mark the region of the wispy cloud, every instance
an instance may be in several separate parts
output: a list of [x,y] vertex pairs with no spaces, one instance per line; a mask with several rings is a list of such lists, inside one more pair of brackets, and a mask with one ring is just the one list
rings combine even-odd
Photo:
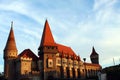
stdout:
[[93,10],[95,11],[96,21],[100,22],[98,23],[104,23],[102,24],[106,23],[110,24],[111,23],[115,23],[113,22],[117,23],[120,23],[119,21],[120,17],[119,13],[120,14],[119,8],[114,7],[119,3],[120,3],[120,1],[118,0],[95,0],[95,2]]

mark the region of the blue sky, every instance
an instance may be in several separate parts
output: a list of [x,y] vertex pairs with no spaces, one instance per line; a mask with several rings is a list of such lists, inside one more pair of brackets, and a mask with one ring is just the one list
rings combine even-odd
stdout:
[[24,49],[29,48],[36,54],[37,54],[38,45],[39,47],[45,20],[47,19],[50,25],[54,38],[57,43],[59,43],[72,47],[72,48],[76,53],[80,55],[82,60],[85,56],[87,58],[87,62],[91,62],[89,58],[93,45],[100,57],[100,64],[104,67],[113,65],[113,57],[114,59],[116,64],[120,63],[120,35],[119,37],[120,31],[120,0],[0,0],[0,51],[0,72],[4,71],[3,70],[3,50],[5,46],[8,36],[10,28],[11,22],[12,20],[14,23],[14,30],[16,42],[18,50],[19,53],[23,51]]

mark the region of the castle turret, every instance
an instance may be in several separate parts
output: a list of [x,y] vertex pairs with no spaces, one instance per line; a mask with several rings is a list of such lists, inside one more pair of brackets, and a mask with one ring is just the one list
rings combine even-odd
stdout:
[[[40,55],[38,56],[43,55],[44,52],[48,52],[49,51],[53,53],[54,53],[56,48],[56,44],[53,37],[49,24],[47,20],[46,21],[44,27],[43,33],[42,36],[40,45],[38,49],[39,50],[38,55]],[[43,50],[43,48],[44,48],[44,49]]]
[[[50,72],[51,69],[55,71],[56,69],[56,54],[58,51],[57,50],[57,46],[54,40],[50,27],[47,20],[46,21],[44,27],[44,28],[42,36],[40,45],[38,49],[39,53],[38,51],[38,55],[42,58],[41,59],[42,64],[45,64],[41,67],[43,67],[43,69],[39,71],[41,71],[45,73],[41,74],[45,76],[42,76],[42,80],[45,80],[51,76],[54,77],[56,77],[55,74],[56,73]],[[49,74],[51,75],[48,75]]]
[[94,64],[99,64],[99,55],[95,50],[93,46],[92,52],[90,56],[91,62]]
[[15,60],[17,57],[17,53],[18,53],[15,41],[13,27],[13,22],[11,22],[11,27],[10,31],[6,45],[4,49],[4,74],[6,79],[9,80],[14,80],[15,78]]

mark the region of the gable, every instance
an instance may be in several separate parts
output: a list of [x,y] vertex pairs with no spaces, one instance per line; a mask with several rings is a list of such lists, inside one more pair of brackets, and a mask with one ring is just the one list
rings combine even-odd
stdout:
[[23,52],[18,55],[18,57],[21,57],[32,58],[33,62],[34,61],[38,60],[38,57],[29,49],[25,49]]

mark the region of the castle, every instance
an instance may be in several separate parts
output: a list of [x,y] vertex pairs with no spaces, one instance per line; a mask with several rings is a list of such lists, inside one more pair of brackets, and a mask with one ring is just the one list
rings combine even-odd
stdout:
[[22,52],[18,54],[18,51],[16,45],[13,28],[13,23],[11,23],[11,27],[10,31],[6,45],[4,49],[4,57],[3,55],[4,61],[4,76],[6,80],[63,80],[61,79],[68,80],[79,79],[83,78],[87,78],[97,76],[97,72],[101,70],[101,66],[99,64],[99,54],[95,51],[94,46],[90,55],[91,63],[87,63],[85,57],[83,60],[85,61],[82,61],[79,55],[78,55],[69,47],[55,42],[49,25],[47,20],[46,19],[40,45],[38,48],[38,56],[29,49],[26,49]]

